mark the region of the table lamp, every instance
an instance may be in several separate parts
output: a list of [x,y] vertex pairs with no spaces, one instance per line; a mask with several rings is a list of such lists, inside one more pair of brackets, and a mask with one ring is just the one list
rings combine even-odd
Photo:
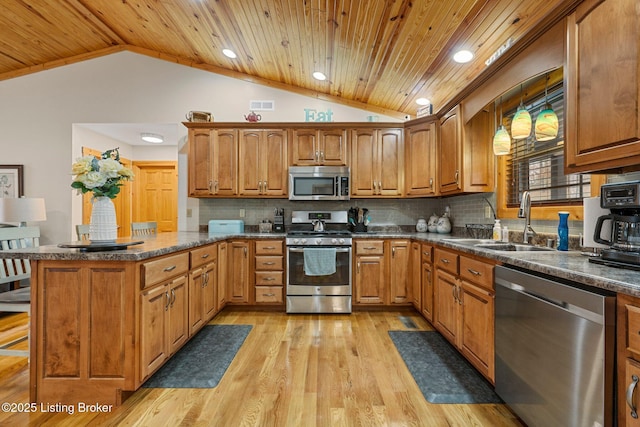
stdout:
[[44,198],[30,198],[23,197],[19,198],[0,198],[0,223],[7,222],[18,222],[20,227],[25,227],[27,222],[36,221],[42,221],[46,220],[46,212]]

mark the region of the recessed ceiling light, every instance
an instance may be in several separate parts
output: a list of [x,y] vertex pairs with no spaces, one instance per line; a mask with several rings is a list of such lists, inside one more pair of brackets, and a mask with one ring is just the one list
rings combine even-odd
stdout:
[[141,133],[141,139],[147,142],[154,143],[162,143],[164,140],[163,136],[158,134],[150,133]]
[[313,77],[318,80],[322,81],[326,80],[326,76],[324,73],[317,71],[313,73]]
[[472,60],[474,56],[473,53],[467,50],[461,50],[457,52],[456,52],[453,57],[454,61],[458,63],[466,63]]
[[229,49],[224,49],[223,48],[222,53],[229,58],[233,59],[237,58],[237,56],[235,52]]
[[418,105],[429,105],[431,101],[425,98],[419,98],[415,100]]

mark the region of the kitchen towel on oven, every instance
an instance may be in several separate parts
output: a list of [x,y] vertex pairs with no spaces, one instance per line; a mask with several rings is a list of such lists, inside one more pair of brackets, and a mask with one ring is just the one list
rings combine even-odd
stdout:
[[336,248],[303,248],[304,262],[304,271],[307,276],[323,276],[335,274],[336,270]]

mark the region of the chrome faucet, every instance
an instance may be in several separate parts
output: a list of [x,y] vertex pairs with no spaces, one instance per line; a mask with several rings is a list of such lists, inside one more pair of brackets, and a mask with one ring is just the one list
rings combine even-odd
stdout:
[[521,203],[518,212],[518,218],[525,218],[525,223],[523,235],[523,242],[528,245],[529,242],[529,237],[537,235],[537,233],[532,229],[531,224],[530,212],[531,210],[531,200],[529,191],[523,191],[522,196]]

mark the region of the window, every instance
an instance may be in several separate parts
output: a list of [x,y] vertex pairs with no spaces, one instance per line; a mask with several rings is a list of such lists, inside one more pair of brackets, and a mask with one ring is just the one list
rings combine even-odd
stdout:
[[[549,88],[548,93],[548,101],[559,118],[559,130],[558,135],[555,139],[548,141],[537,141],[533,130],[528,138],[520,140],[512,140],[511,154],[506,157],[506,205],[511,208],[519,206],[521,193],[527,189],[531,194],[532,206],[581,204],[583,197],[590,197],[590,175],[574,174],[564,175],[564,90],[561,82]],[[534,126],[539,113],[545,106],[545,96],[544,92],[529,101],[525,107],[531,115]],[[505,113],[504,123],[507,130],[511,134],[510,124],[516,109]]]

